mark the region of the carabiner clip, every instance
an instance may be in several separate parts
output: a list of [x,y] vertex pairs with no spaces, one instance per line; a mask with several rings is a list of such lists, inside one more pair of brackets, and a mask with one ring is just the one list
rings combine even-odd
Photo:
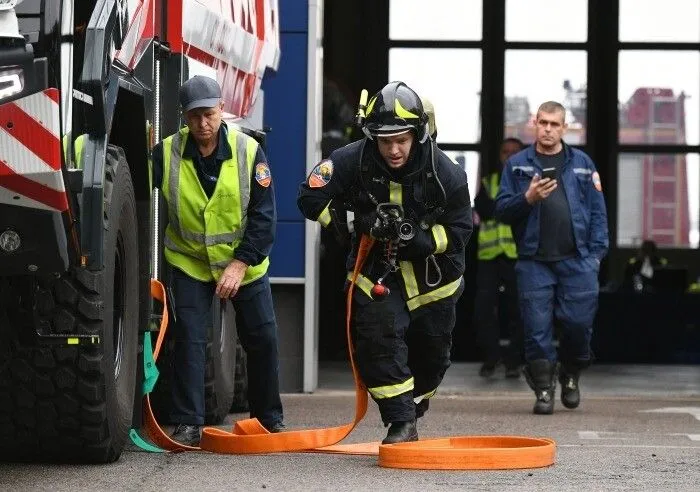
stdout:
[[[442,280],[442,273],[440,268],[436,260],[434,255],[431,255],[425,258],[425,282],[428,287],[434,287],[438,285]],[[429,280],[429,274],[430,260],[433,264],[437,273],[437,279],[433,284]]]

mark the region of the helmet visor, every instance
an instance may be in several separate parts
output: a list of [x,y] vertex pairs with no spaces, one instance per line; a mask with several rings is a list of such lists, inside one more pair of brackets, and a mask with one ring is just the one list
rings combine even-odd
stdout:
[[413,125],[407,123],[403,124],[391,124],[369,123],[366,126],[367,132],[373,136],[381,137],[385,137],[399,135],[410,131],[415,128]]

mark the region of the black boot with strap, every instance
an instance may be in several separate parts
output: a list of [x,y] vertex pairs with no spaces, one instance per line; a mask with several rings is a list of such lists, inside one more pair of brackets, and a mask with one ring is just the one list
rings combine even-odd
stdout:
[[545,359],[538,359],[529,362],[523,370],[527,383],[534,392],[537,398],[533,409],[534,414],[548,415],[553,413],[556,385],[557,364]]

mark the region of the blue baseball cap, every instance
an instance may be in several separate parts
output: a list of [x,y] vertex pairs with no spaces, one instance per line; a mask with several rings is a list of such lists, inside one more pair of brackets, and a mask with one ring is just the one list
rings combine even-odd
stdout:
[[220,87],[217,81],[209,77],[197,75],[186,81],[181,87],[179,93],[180,104],[183,112],[186,112],[192,109],[205,107],[206,108],[211,108],[218,105],[222,96]]

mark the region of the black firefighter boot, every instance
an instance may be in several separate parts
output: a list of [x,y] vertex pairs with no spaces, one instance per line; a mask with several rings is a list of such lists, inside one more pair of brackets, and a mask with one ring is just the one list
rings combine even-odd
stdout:
[[547,359],[538,359],[529,362],[523,370],[527,383],[534,392],[537,398],[533,409],[534,414],[548,415],[553,413],[556,384],[556,365]]
[[392,422],[386,437],[382,442],[382,444],[391,444],[403,442],[416,441],[418,440],[418,436],[416,424],[416,420],[410,421]]
[[574,409],[578,407],[580,402],[580,393],[578,384],[580,372],[578,369],[567,369],[563,367],[562,368],[559,375],[559,381],[561,385],[561,401],[564,406],[569,409]]
[[573,362],[563,362],[560,369],[559,379],[561,386],[561,399],[562,403],[566,408],[571,409],[577,408],[580,403],[579,379],[581,370],[584,369],[590,365],[590,360],[582,359],[577,359]]

